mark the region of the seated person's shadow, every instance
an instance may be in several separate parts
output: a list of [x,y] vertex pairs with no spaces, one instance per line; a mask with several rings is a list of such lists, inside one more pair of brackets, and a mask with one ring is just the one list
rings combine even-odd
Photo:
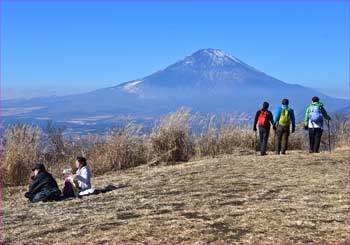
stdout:
[[[101,189],[95,189],[94,192],[81,196],[83,195],[79,195],[78,198],[82,198],[86,196],[97,195],[113,191],[119,189],[124,188],[129,186],[131,185],[126,184],[112,185],[110,184],[105,187]],[[72,197],[64,197],[62,196],[59,200],[55,200],[57,201],[72,200],[76,198]]]

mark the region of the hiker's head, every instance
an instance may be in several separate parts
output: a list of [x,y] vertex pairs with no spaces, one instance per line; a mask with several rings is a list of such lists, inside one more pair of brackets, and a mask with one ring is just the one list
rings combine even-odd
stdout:
[[265,110],[267,110],[269,107],[269,103],[268,102],[264,102],[263,105],[262,109],[263,108]]
[[34,175],[35,177],[38,173],[46,171],[44,164],[40,163],[37,163],[32,169],[33,173],[34,171]]
[[76,168],[80,169],[81,168],[87,164],[86,162],[86,158],[79,156],[76,158],[76,162],[75,165],[76,163]]
[[319,102],[319,98],[316,96],[312,98],[312,102]]
[[287,99],[283,99],[282,101],[282,105],[289,105],[289,100]]

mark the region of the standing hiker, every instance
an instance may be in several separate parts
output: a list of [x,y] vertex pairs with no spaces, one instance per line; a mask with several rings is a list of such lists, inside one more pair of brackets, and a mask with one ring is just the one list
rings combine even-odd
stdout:
[[323,106],[323,103],[320,102],[318,96],[317,98],[316,96],[312,98],[312,103],[307,107],[304,119],[304,128],[309,131],[309,146],[310,144],[309,152],[312,153],[319,153],[319,149],[322,135],[323,131],[323,125],[324,119],[329,120],[331,120]]
[[25,193],[25,197],[27,198],[32,202],[34,202],[56,200],[60,197],[61,193],[59,189],[56,181],[51,174],[47,172],[44,165],[40,163],[38,163],[31,169],[34,173],[32,177],[32,182],[29,188],[29,191]]
[[262,109],[257,111],[255,117],[253,130],[257,132],[257,128],[256,125],[258,124],[259,129],[260,145],[260,154],[262,155],[266,155],[267,145],[270,129],[271,125],[273,125],[273,118],[272,113],[268,110],[269,106],[269,102],[264,102],[263,105]]
[[284,99],[283,98],[281,107],[278,108],[275,114],[274,120],[273,129],[276,130],[276,143],[275,148],[276,154],[285,154],[288,147],[288,140],[290,132],[290,125],[292,125],[292,133],[296,132],[295,131],[295,117],[293,109],[289,108],[289,101],[288,99]]

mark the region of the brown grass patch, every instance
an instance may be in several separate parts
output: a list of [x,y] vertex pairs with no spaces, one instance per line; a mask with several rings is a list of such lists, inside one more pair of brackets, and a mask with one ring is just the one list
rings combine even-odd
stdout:
[[187,109],[183,108],[178,111],[174,113],[171,113],[161,120],[159,124],[154,126],[150,135],[148,143],[149,145],[149,160],[155,163],[158,162],[170,163],[181,162],[185,162],[189,160],[194,154],[194,142],[189,133],[189,127],[190,111]]

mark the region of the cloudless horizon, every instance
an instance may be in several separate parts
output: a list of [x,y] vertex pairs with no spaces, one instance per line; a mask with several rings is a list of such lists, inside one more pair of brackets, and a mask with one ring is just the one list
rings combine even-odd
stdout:
[[112,86],[149,75],[174,63],[200,49],[207,48],[219,49],[236,57],[259,70],[285,82],[316,88],[334,97],[350,98],[349,75],[350,4],[346,1],[327,2],[323,1],[269,2],[127,2],[108,1],[104,2],[67,2],[47,2],[1,1],[1,83],[3,97],[20,96],[63,94],[79,92]]

